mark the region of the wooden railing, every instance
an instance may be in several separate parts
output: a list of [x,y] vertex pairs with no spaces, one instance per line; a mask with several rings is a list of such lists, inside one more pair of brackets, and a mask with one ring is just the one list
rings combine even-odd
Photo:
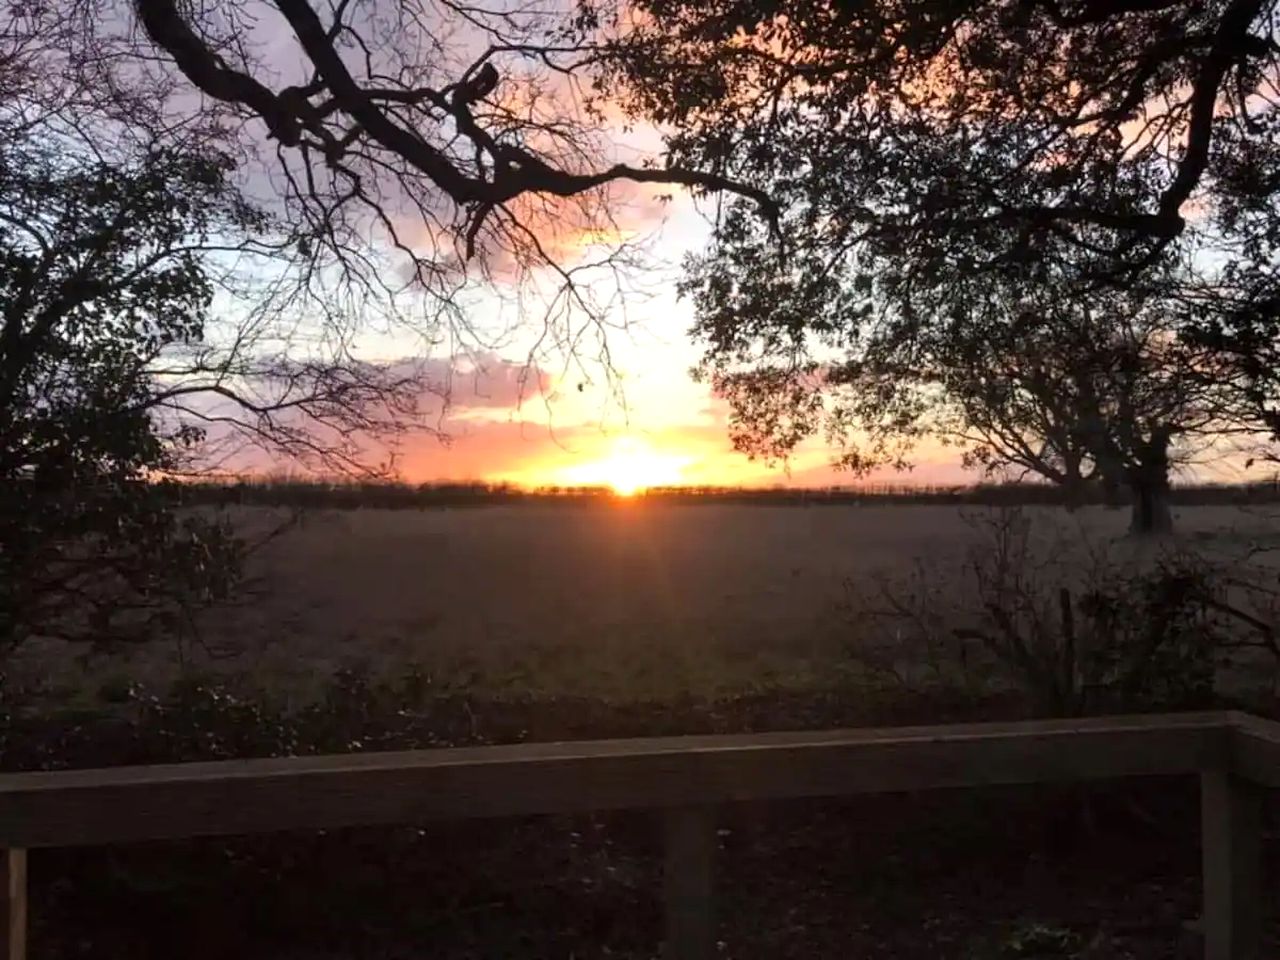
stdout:
[[1075,720],[542,744],[219,762],[0,775],[0,846],[7,883],[0,909],[0,960],[26,960],[26,856],[30,848],[113,844],[145,840],[468,818],[558,814],[614,809],[653,809],[665,822],[666,956],[672,960],[704,960],[714,953],[713,879],[716,805],[733,802],[1160,775],[1196,775],[1201,777],[1204,923],[1207,960],[1258,960],[1260,930],[1259,825],[1262,788],[1280,786],[1280,725],[1235,712]]

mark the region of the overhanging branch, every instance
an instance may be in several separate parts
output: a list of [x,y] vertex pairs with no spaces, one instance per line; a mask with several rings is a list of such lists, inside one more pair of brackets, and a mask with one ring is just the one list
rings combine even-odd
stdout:
[[[776,236],[779,210],[767,193],[730,177],[678,167],[644,168],[619,163],[592,173],[569,170],[537,154],[510,134],[501,137],[485,129],[471,114],[471,103],[491,93],[499,78],[488,61],[473,76],[439,90],[424,86],[389,87],[384,76],[366,88],[347,65],[335,45],[341,23],[325,25],[309,0],[273,0],[314,70],[314,80],[305,86],[288,87],[277,93],[245,70],[231,68],[184,19],[175,0],[134,0],[139,20],[151,41],[168,54],[191,83],[210,96],[245,107],[264,121],[273,137],[286,147],[305,147],[304,134],[314,137],[331,167],[360,145],[377,147],[422,176],[468,214],[462,227],[469,256],[486,213],[526,193],[573,197],[616,181],[668,184],[734,193],[755,201]],[[431,142],[434,133],[447,142],[446,122],[474,145],[475,164],[464,166],[444,148]],[[413,115],[415,126],[387,107],[424,107]],[[490,81],[472,97],[458,95],[482,77]],[[494,49],[510,49],[531,56],[528,43]],[[336,128],[338,114],[349,118]]]

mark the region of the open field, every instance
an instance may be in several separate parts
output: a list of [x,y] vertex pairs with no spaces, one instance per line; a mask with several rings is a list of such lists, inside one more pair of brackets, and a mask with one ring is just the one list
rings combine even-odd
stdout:
[[[186,669],[248,676],[277,690],[303,692],[341,667],[393,671],[416,665],[446,689],[496,688],[626,699],[729,693],[761,687],[805,688],[832,683],[842,666],[841,650],[857,626],[849,622],[848,586],[924,563],[955,572],[980,545],[987,508],[943,505],[703,506],[616,500],[580,506],[498,506],[468,509],[314,511],[253,557],[254,595],[235,608],[213,611],[199,621],[197,638],[80,662],[64,647],[32,644],[16,672],[49,678],[53,693],[115,685],[137,678],[159,685]],[[1139,544],[1124,536],[1128,511],[1091,507],[1072,515],[1056,507],[1023,507],[1051,552],[1063,542],[1139,565],[1164,550],[1187,548],[1230,555],[1275,538],[1277,508],[1177,507],[1178,533],[1173,543]],[[269,529],[288,515],[281,509],[233,507],[237,522],[251,533]]]

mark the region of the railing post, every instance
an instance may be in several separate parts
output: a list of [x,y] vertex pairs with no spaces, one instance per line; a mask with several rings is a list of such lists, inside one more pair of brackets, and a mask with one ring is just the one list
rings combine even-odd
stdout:
[[0,901],[0,960],[26,960],[27,924],[27,851],[23,849],[0,849],[0,865],[4,872],[3,897]]
[[1201,775],[1203,918],[1205,941],[1205,960],[1258,960],[1260,953],[1260,905],[1261,889],[1260,866],[1260,834],[1261,790],[1259,786],[1226,771],[1207,771]]
[[664,878],[665,935],[665,960],[709,960],[715,955],[716,925],[713,898],[713,881],[716,838],[714,808],[700,806],[675,808],[665,811],[664,833],[665,853]]

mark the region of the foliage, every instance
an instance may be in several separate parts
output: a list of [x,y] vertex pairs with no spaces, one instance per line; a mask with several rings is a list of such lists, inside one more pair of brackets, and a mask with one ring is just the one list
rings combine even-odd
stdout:
[[868,284],[924,290],[949,279],[977,280],[992,271],[1058,263],[1114,272],[1150,266],[1189,228],[1188,203],[1198,189],[1209,198],[1213,224],[1230,230],[1272,217],[1275,113],[1267,73],[1279,55],[1268,39],[1276,9],[1268,0],[1007,3],[965,0],[943,4],[900,2],[838,6],[807,0],[779,4],[735,1],[648,0],[615,45],[615,76],[636,110],[670,125],[672,159],[751,175],[818,235],[813,250],[860,244],[853,275]]
[[0,647],[9,648],[36,634],[108,642],[146,634],[152,627],[174,628],[190,607],[225,597],[236,581],[241,551],[225,522],[197,513],[179,515],[169,509],[160,480],[183,465],[183,456],[203,435],[189,424],[168,425],[154,415],[159,388],[152,369],[157,358],[201,342],[214,294],[197,247],[216,232],[251,230],[259,220],[227,184],[228,161],[159,150],[126,167],[58,155],[57,145],[9,142],[0,159],[0,317]]
[[829,419],[841,427],[836,438],[849,445],[845,460],[855,467],[868,465],[867,451],[905,450],[915,440],[930,434],[962,449],[966,464],[1062,485],[1068,503],[1083,499],[1090,484],[1103,488],[1114,501],[1120,489],[1133,492],[1136,531],[1168,527],[1167,500],[1171,469],[1217,443],[1220,454],[1229,450],[1232,435],[1266,430],[1266,423],[1238,408],[1237,385],[1219,351],[1185,338],[1179,311],[1169,297],[1132,291],[1094,290],[1085,295],[1051,285],[1002,284],[995,280],[974,300],[953,293],[951,304],[938,304],[938,323],[922,323],[916,313],[890,312],[865,326],[862,348],[847,359],[829,364],[822,377]]
[[[1147,382],[1180,384],[1174,433],[1184,433],[1188,420],[1208,430],[1271,428],[1277,384],[1254,355],[1270,356],[1274,339],[1274,248],[1280,223],[1276,99],[1269,78],[1278,60],[1272,0],[1004,3],[979,0],[834,5],[812,2],[647,0],[615,39],[607,90],[624,93],[636,114],[667,124],[670,161],[728,173],[763,186],[782,209],[782,250],[744,205],[728,205],[708,251],[690,260],[683,290],[696,302],[698,334],[708,348],[701,371],[732,403],[734,440],[749,452],[777,458],[823,429],[848,446],[844,462],[855,469],[905,461],[923,433],[966,436],[990,457],[1051,474],[1072,470],[1061,458],[1081,453],[1039,420],[1058,411],[1032,390],[1046,341],[1057,360],[1099,329],[1084,317],[1100,305],[1100,325],[1120,333],[1129,317],[1153,310],[1164,342]],[[1230,395],[1207,412],[1199,395],[1207,384]],[[1116,423],[1149,441],[1167,426]],[[1201,351],[1190,366],[1170,354],[1174,345]],[[1076,362],[1107,371],[1106,357],[1087,354]],[[1053,383],[1061,370],[1050,363],[1043,379]],[[1069,430],[1088,430],[1073,412]],[[1015,369],[988,366],[993,355]]]
[[[1216,671],[1246,646],[1272,648],[1270,620],[1246,614],[1228,593],[1229,579],[1225,568],[1188,552],[1171,552],[1146,560],[1114,555],[1054,530],[1047,535],[1017,508],[998,511],[976,522],[978,537],[958,575],[938,564],[922,564],[907,578],[881,578],[873,588],[850,584],[850,617],[863,628],[869,620],[879,628],[875,639],[855,641],[850,647],[853,657],[896,675],[906,685],[923,682],[984,692],[992,686],[1019,690],[1034,713],[1045,717],[1203,708],[1215,702]],[[914,676],[898,665],[905,661],[915,666]]]
[[1033,922],[1020,922],[1006,932],[998,943],[985,949],[980,947],[969,952],[965,960],[1013,960],[1017,958],[1058,958],[1074,960],[1082,955],[1082,939],[1078,933],[1070,929]]

